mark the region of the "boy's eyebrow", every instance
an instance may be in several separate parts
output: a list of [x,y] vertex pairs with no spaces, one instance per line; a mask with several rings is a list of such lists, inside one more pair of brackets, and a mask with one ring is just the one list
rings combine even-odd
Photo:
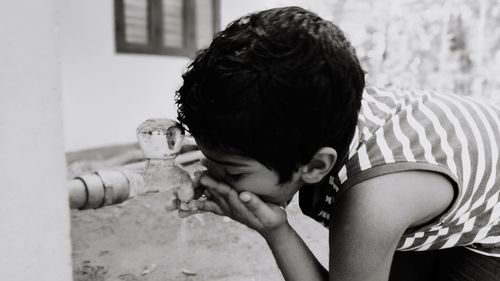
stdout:
[[229,161],[216,160],[207,156],[208,155],[204,155],[207,159],[213,162],[223,165],[229,166],[244,167],[250,167],[249,165],[242,163],[233,162]]

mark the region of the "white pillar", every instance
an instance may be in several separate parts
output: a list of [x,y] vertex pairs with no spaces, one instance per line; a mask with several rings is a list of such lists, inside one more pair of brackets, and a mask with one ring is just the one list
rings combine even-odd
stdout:
[[62,127],[58,39],[57,10],[58,0],[33,0],[0,1],[0,199],[0,279],[9,281],[34,280],[66,281],[72,279],[71,261],[70,220],[67,192],[65,186],[65,166]]

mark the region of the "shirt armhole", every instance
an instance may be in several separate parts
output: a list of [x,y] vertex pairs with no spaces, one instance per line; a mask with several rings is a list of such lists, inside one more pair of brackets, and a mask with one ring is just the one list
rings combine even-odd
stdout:
[[410,163],[407,162],[403,163],[392,163],[377,165],[351,176],[342,184],[338,197],[339,199],[349,189],[355,185],[366,180],[383,175],[399,172],[412,170],[431,171],[441,174],[447,178],[452,184],[454,191],[453,199],[449,207],[439,216],[428,224],[426,225],[443,223],[447,221],[458,207],[459,200],[456,199],[461,197],[462,187],[456,175],[455,175],[446,167],[436,164],[416,162]]

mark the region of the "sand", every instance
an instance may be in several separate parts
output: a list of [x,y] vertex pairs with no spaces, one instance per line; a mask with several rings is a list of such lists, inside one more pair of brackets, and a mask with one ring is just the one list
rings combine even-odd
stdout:
[[[122,280],[127,281],[143,280],[156,281],[180,280],[233,281],[265,281],[284,280],[264,240],[254,231],[227,218],[209,214],[200,215],[201,219],[191,218],[189,222],[182,223],[176,212],[168,212],[164,211],[165,194],[158,193],[138,196],[121,204],[94,210],[71,210],[71,232],[74,281]],[[327,229],[300,213],[296,197],[287,208],[290,223],[301,236],[324,265],[327,265],[328,245]],[[193,165],[186,168],[191,172],[197,167]]]

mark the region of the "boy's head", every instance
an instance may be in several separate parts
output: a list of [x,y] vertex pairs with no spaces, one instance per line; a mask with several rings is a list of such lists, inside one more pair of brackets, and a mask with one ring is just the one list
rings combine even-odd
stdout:
[[340,158],[345,154],[354,131],[364,84],[364,73],[356,57],[354,49],[337,26],[311,12],[298,7],[286,7],[262,11],[245,16],[233,22],[215,37],[210,46],[199,53],[183,76],[184,82],[176,95],[179,121],[185,125],[198,142],[212,150],[252,158],[278,173],[280,182],[287,182],[299,167],[309,162],[319,148],[328,147],[334,148]]

